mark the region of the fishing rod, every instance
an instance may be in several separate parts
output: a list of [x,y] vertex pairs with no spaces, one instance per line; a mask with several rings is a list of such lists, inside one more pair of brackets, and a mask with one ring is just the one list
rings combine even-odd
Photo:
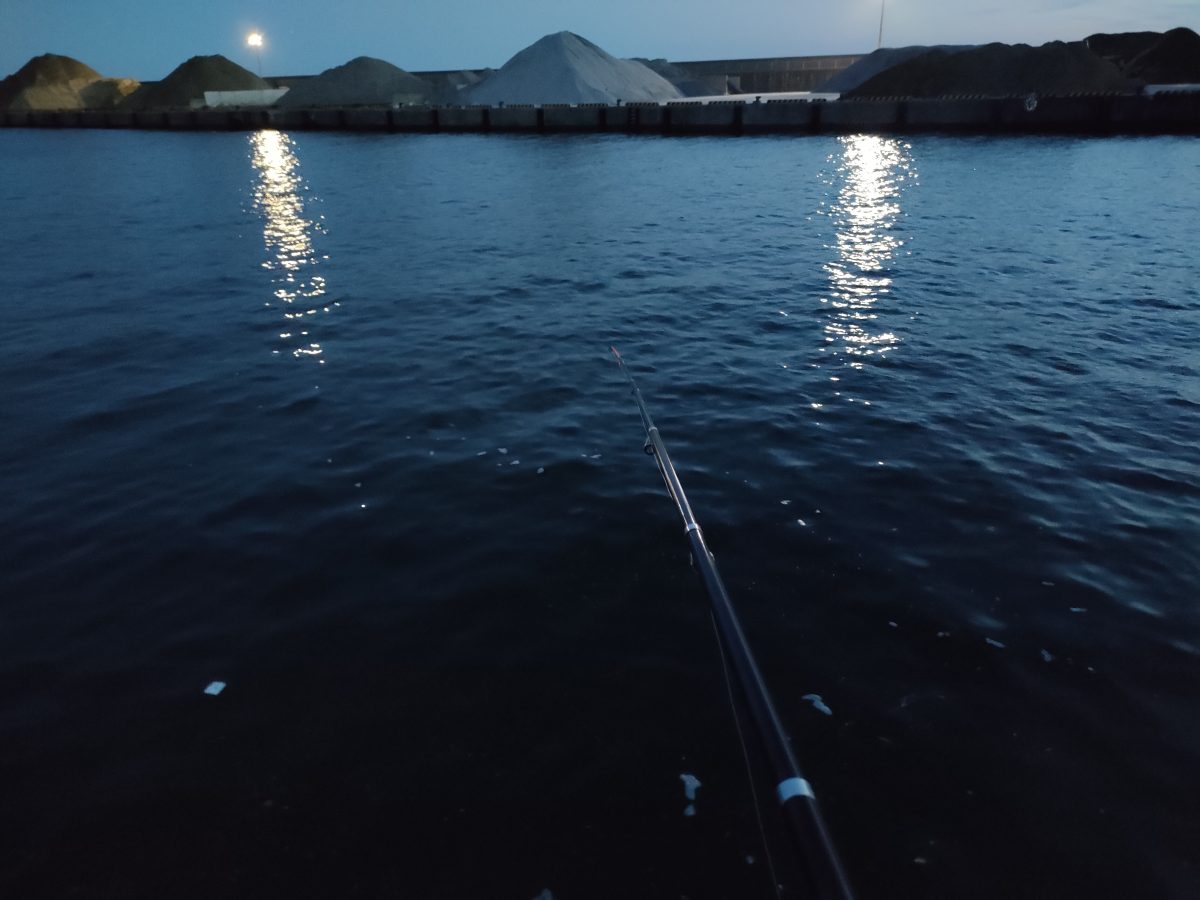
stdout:
[[665,446],[637,385],[617,349],[610,347],[618,365],[629,381],[647,436],[645,451],[654,457],[661,475],[683,521],[695,563],[699,570],[709,597],[719,639],[745,700],[752,721],[764,747],[776,784],[776,797],[799,851],[812,896],[821,900],[850,900],[852,894],[849,883],[833,845],[810,784],[801,773],[758,666],[747,642],[731,600],[717,569],[715,558],[706,543]]

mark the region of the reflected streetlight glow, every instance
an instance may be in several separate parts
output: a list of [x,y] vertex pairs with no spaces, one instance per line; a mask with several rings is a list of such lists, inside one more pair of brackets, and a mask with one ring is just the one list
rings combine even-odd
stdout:
[[254,205],[264,218],[263,234],[268,256],[261,266],[273,273],[274,297],[283,307],[283,318],[291,323],[279,333],[279,339],[290,344],[293,339],[310,338],[290,350],[295,358],[323,356],[321,344],[311,340],[308,330],[292,331],[297,325],[304,329],[311,327],[312,317],[329,312],[340,303],[321,299],[326,295],[326,279],[313,271],[320,262],[312,241],[312,233],[320,229],[316,223],[306,218],[299,165],[290,136],[275,130],[261,130],[250,136],[252,161],[259,177],[254,192]]
[[832,288],[828,303],[832,314],[825,327],[825,346],[845,354],[852,369],[863,369],[867,357],[885,358],[885,354],[900,344],[899,338],[890,331],[880,330],[873,324],[878,318],[876,303],[889,292],[892,281],[887,266],[903,243],[893,229],[900,214],[899,196],[905,181],[915,178],[907,146],[893,139],[875,136],[857,135],[841,138],[842,158],[837,170],[842,182],[836,202],[830,212],[836,231],[837,258],[824,266]]

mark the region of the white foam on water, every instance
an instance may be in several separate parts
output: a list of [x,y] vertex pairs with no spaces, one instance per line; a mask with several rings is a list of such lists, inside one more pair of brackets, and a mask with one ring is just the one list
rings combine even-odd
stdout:
[[1002,649],[1006,648],[1006,644],[989,637],[985,639],[986,643],[994,647]]

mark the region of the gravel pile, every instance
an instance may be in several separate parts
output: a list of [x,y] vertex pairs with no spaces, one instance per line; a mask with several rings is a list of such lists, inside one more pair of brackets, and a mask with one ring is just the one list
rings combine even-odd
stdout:
[[907,96],[930,97],[954,95],[1017,96],[1033,93],[1046,94],[1091,93],[1129,90],[1134,86],[1114,63],[1092,53],[1084,43],[1051,42],[1040,47],[994,43],[955,53],[935,50],[895,66],[868,80],[844,95],[854,98]]
[[82,62],[66,56],[46,54],[32,59],[18,71],[0,82],[0,109],[24,110],[99,109],[113,108],[137,87],[138,83],[130,79],[107,79]]
[[936,50],[951,54],[973,49],[973,45],[940,45],[930,46],[914,45],[897,48],[882,48],[874,51],[840,72],[813,90],[820,93],[843,93],[851,91],[859,87],[867,81],[901,64]]
[[1188,28],[1177,28],[1162,34],[1156,41],[1135,57],[1126,65],[1124,71],[1130,77],[1147,84],[1200,84],[1200,35]]
[[432,97],[432,87],[421,79],[383,60],[362,56],[297,84],[277,102],[277,106],[310,108],[321,107],[386,106],[429,103]]
[[544,37],[514,56],[504,66],[478,85],[466,91],[470,103],[483,105],[514,104],[568,104],[674,100],[683,96],[675,86],[639,61],[617,59],[582,37],[566,31]]
[[187,109],[195,102],[202,102],[206,91],[266,90],[271,86],[260,77],[220,55],[195,56],[179,66],[160,82],[143,86],[129,97],[124,104],[127,109]]
[[1116,64],[1123,71],[1135,57],[1147,50],[1162,37],[1162,33],[1147,31],[1145,32],[1105,33],[1093,34],[1084,39],[1085,45],[1095,54]]

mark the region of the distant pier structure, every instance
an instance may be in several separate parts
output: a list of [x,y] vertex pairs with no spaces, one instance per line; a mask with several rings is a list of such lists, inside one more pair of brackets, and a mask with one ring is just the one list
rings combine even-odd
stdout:
[[698,81],[702,81],[710,85],[712,94],[739,93],[757,94],[813,91],[836,74],[864,57],[856,55],[801,56],[721,60],[681,61],[671,63]]

